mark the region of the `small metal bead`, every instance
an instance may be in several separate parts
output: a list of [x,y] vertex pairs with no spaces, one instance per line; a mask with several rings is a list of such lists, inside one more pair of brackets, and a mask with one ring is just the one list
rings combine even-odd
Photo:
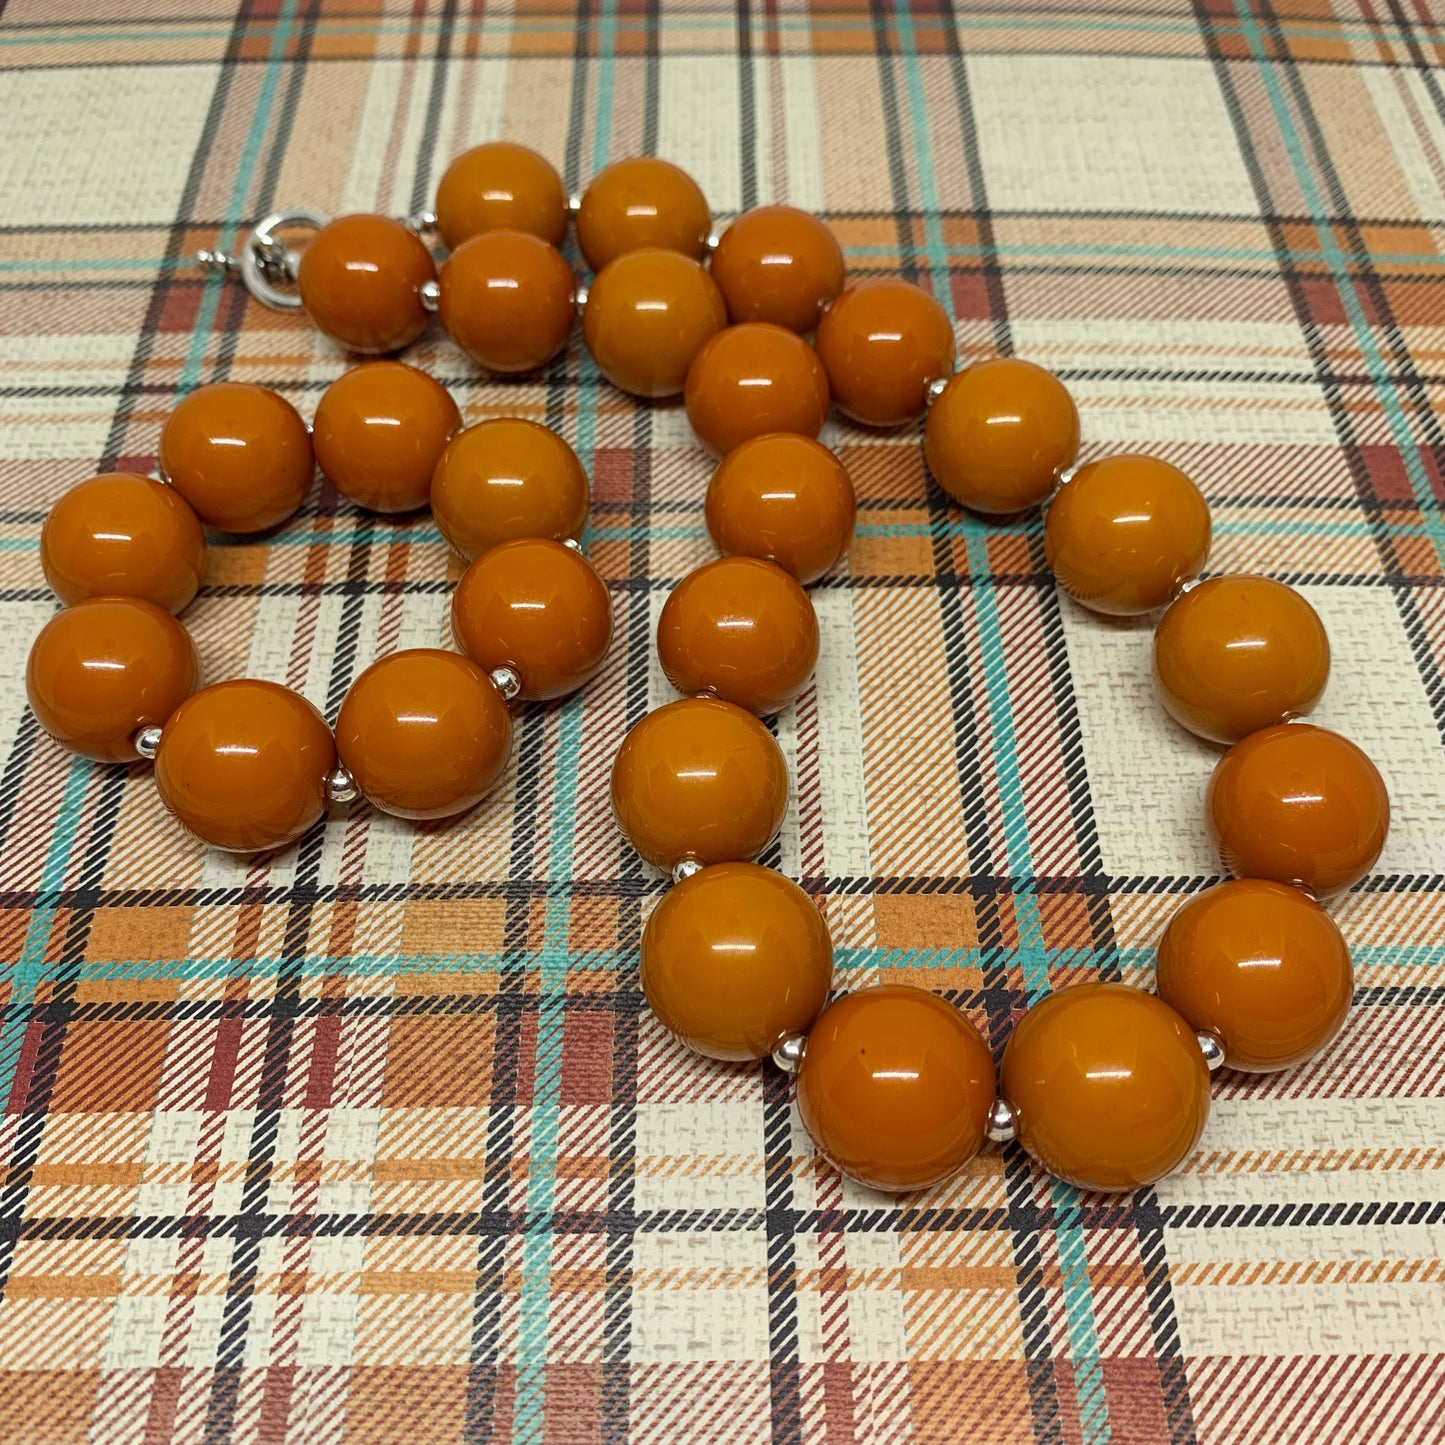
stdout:
[[1016,1122],[1013,1106],[1004,1098],[997,1098],[990,1107],[986,1130],[988,1138],[995,1143],[1004,1144],[1014,1141],[1016,1137]]
[[568,196],[567,203],[567,209],[569,213],[575,216],[580,210],[582,199],[581,193],[577,192],[573,192]]
[[207,273],[228,274],[237,274],[240,270],[240,259],[234,255],[216,249],[202,248],[196,252],[195,259],[198,266]]
[[676,884],[680,883],[702,871],[704,866],[697,858],[687,857],[678,861],[671,870],[672,881]]
[[348,804],[358,800],[360,794],[350,773],[344,766],[339,765],[328,775],[326,787],[329,801],[334,804]]
[[422,283],[419,289],[419,296],[423,308],[430,312],[435,313],[439,307],[440,288],[437,280],[429,280]]
[[806,1045],[806,1035],[796,1034],[784,1038],[773,1052],[772,1057],[776,1066],[785,1073],[795,1074],[803,1061]]
[[575,538],[568,537],[563,540],[563,545],[571,550],[580,554],[582,551],[581,543]]
[[708,253],[715,252],[720,242],[720,234],[715,230],[710,231],[705,240],[705,248]]
[[415,234],[420,235],[425,232],[435,231],[437,224],[436,212],[429,210],[421,210],[403,218],[403,224]]
[[947,377],[939,377],[929,383],[926,392],[926,406],[930,407],[944,392],[947,388],[951,379]]
[[1212,1032],[1200,1030],[1195,1035],[1207,1065],[1211,1073],[1216,1071],[1225,1063],[1225,1050],[1222,1041]]
[[1200,585],[1202,579],[1198,577],[1193,577],[1181,581],[1172,592],[1170,600],[1175,601],[1182,597]]
[[141,757],[151,761],[156,755],[163,730],[159,726],[151,725],[139,730],[133,740],[134,747]]
[[576,288],[574,294],[574,305],[580,316],[585,309],[590,292],[589,286],[584,283],[579,283]]
[[513,701],[519,695],[522,683],[519,674],[510,667],[503,666],[492,670],[490,676],[492,681],[507,701]]

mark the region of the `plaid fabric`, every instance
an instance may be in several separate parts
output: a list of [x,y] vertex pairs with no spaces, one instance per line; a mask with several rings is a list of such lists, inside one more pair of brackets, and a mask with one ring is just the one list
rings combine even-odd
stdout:
[[[1445,958],[1445,431],[1434,410],[1445,386],[1445,18],[1421,0],[1127,0],[1127,4],[595,3],[386,0],[11,0],[0,4],[0,991],[0,1436],[7,1441],[1132,1441],[1444,1439]],[[988,1149],[951,1185],[896,1202],[850,1186],[814,1162],[780,1074],[689,1059],[648,1017],[635,972],[639,928],[663,883],[619,842],[606,808],[606,773],[625,727],[668,696],[650,641],[671,583],[710,555],[699,504],[710,469],[678,406],[639,406],[602,383],[577,341],[542,380],[482,381],[439,335],[410,356],[450,385],[469,419],[521,412],[565,433],[595,478],[587,548],[611,586],[619,629],[607,670],[576,700],[522,713],[513,768],[497,797],[453,827],[415,827],[356,808],[260,863],[205,853],[165,819],[145,771],[74,762],[38,732],[19,685],[29,640],[53,607],[37,565],[38,524],[60,490],[101,467],[150,468],[162,419],[180,392],[223,376],[276,386],[308,413],[344,359],[298,317],[266,311],[187,261],[281,203],[401,213],[424,203],[453,152],[497,134],[529,141],[579,184],[612,157],[655,150],[692,170],[720,215],[777,197],[827,215],[855,271],[916,277],[951,308],[964,357],[1017,351],[1059,371],[1080,401],[1088,455],[1145,447],[1188,469],[1216,508],[1215,569],[1260,569],[1300,586],[1327,620],[1337,667],[1319,717],[1362,743],[1384,770],[1398,811],[1380,871],[1336,908],[1359,969],[1351,1022],[1323,1060],[1279,1078],[1221,1077],[1203,1144],[1179,1174],[1131,1198],[1085,1197],[1034,1172],[1017,1149]],[[826,432],[857,480],[861,522],[848,565],[814,592],[825,641],[816,687],[776,722],[797,788],[785,832],[765,861],[800,879],[828,914],[846,988],[886,975],[945,991],[1000,1045],[1027,999],[1083,977],[1148,983],[1153,941],[1177,900],[1215,876],[1199,806],[1214,754],[1170,725],[1150,695],[1147,626],[1105,624],[1060,600],[1045,569],[1038,520],[987,526],[959,514],[926,482],[915,428],[880,436],[834,421]],[[210,681],[247,673],[296,686],[333,716],[352,677],[377,653],[441,640],[454,566],[430,523],[365,517],[324,487],[279,536],[211,551],[211,579],[187,615]]]

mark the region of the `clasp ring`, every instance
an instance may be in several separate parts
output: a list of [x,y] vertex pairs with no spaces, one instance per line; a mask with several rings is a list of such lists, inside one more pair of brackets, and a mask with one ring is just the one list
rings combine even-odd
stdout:
[[295,290],[282,288],[295,286],[299,254],[289,249],[277,231],[298,226],[319,230],[329,223],[330,217],[318,210],[302,207],[281,210],[262,219],[246,235],[236,256],[208,249],[199,251],[196,260],[203,269],[239,275],[251,295],[272,309],[287,310],[302,308],[301,298]]

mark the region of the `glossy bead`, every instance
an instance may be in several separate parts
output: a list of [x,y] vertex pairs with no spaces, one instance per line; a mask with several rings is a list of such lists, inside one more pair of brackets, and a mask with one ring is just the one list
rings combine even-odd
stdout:
[[563,438],[548,428],[521,418],[493,418],[456,434],[446,448],[432,478],[431,505],[437,525],[450,545],[468,561],[502,542],[524,537],[580,538],[590,505],[588,479],[574,451]]
[[1225,870],[1236,875],[1297,884],[1323,897],[1349,888],[1369,872],[1381,853],[1388,831],[1391,806],[1384,782],[1374,764],[1356,744],[1334,732],[1303,723],[1277,725],[1251,734],[1229,749],[1213,770],[1205,800],[1206,823]]
[[666,705],[645,716],[628,732],[613,764],[610,801],[622,835],[644,859],[668,871],[685,858],[708,864],[753,859],[772,841],[782,824],[788,800],[787,769],[776,740],[755,717],[734,705],[710,698],[690,698]]
[[578,243],[591,269],[598,273],[620,254],[655,247],[680,253],[695,260],[702,257],[711,228],[711,214],[700,187],[683,169],[657,157],[637,157],[617,161],[599,172],[583,193],[576,219]]
[[340,493],[363,508],[380,513],[403,513],[428,505],[433,471],[450,437],[460,427],[460,412],[446,388],[421,370],[398,362],[380,361],[357,366],[334,381],[322,396],[313,421],[313,446],[319,467]]
[[985,1138],[988,1113],[996,1094],[994,1065],[988,1047],[971,1022],[945,998],[911,985],[862,988],[830,1003],[809,1031],[796,1079],[798,1111],[819,1152],[843,1174],[875,1189],[900,1192],[929,1187],[949,1178],[977,1153]]
[[1187,901],[1172,917],[1158,946],[1157,993],[1195,1029],[1212,1033],[1222,1042],[1227,1067],[1249,1072],[1274,1072],[1301,1063],[1322,1050],[1341,1030],[1351,1004],[1353,977],[1349,949],[1332,918],[1301,890],[1258,878],[1224,882]]
[[924,413],[929,383],[952,374],[957,346],[949,316],[935,299],[915,285],[890,278],[852,283],[828,308],[817,327],[815,345],[829,380],[832,396],[840,410],[857,421],[876,427],[894,427]]
[[707,564],[684,577],[670,594],[658,620],[657,651],[664,671],[677,690],[689,695],[710,692],[728,702],[762,715],[774,713],[795,699],[811,680],[819,653],[819,628],[811,600],[796,580],[773,563],[746,557],[731,557]]
[[689,419],[699,438],[716,453],[727,453],[746,440],[771,433],[784,432],[816,437],[828,415],[829,400],[828,379],[814,350],[793,332],[766,323],[731,326],[716,334],[700,348],[685,377],[685,400]]
[[710,262],[712,275],[724,296],[733,323],[768,322],[802,333],[814,330],[825,307],[841,293],[846,278],[843,252],[829,228],[819,218],[791,206],[770,204],[743,213],[724,230]]
[[1209,1110],[1209,1071],[1192,1028],[1171,1007],[1152,995],[1119,983],[1079,984],[1043,998],[1016,1023],[1004,1049],[1000,1070],[1000,1093],[1013,1108],[1017,1141],[1045,1170],[1082,1189],[1119,1192],[1141,1188],[1165,1176],[1185,1160],[1201,1136]]
[[1183,583],[1199,575],[1205,565],[1211,541],[1211,511],[1196,485],[1181,470],[1155,457],[1127,454],[1082,465],[1052,499],[1045,520],[1045,547],[1048,564],[1065,592],[1082,605],[1105,615],[1140,615],[1167,604]]
[[1262,576],[1230,575],[1202,581],[1171,604],[1156,627],[1153,652],[1154,679],[1163,706],[1185,728],[1213,742],[1233,743],[1258,730],[1310,712],[1324,689],[1329,676],[1330,650],[1327,634],[1315,608],[1295,589]]
[[1011,515],[1037,505],[1052,491],[1061,473],[1076,461],[1081,431],[1077,409],[1065,385],[1052,373],[1024,359],[998,358],[973,363],[952,378],[928,409],[924,441],[925,456],[932,476],[955,501],[983,515]]
[[101,762],[132,762],[140,756],[133,743],[141,728],[160,725],[196,687],[198,668],[197,654],[187,631],[164,609],[148,601],[122,597],[97,597],[81,601],[50,618],[31,646],[25,675],[29,704],[42,728],[66,749]]
[[283,847],[299,838],[322,816],[328,805],[327,780],[337,761],[333,737],[318,709],[294,691],[264,680],[235,679],[204,688],[182,703],[165,722],[155,760],[155,781],[164,805],[189,831],[208,844],[227,851],[250,853]]
[[611,605],[606,586],[591,563],[577,551],[549,539],[518,539],[490,549],[470,565],[452,596],[452,619],[455,638],[464,652],[486,672],[509,666],[521,680],[520,699],[549,700],[563,697],[581,687],[602,666],[612,635]]
[[451,337],[482,367],[501,374],[521,374],[545,365],[565,346],[575,319],[575,281],[569,265],[554,247],[535,236],[520,232],[490,230],[463,243],[441,267],[439,317]]
[[205,525],[224,532],[245,534],[265,531],[292,517],[310,491],[315,469],[313,447],[304,423],[292,404],[273,391],[249,383],[221,382],[196,389],[176,405],[162,430],[159,451],[162,470]]
[[641,983],[651,1009],[665,1027],[689,1047],[711,1058],[739,1062],[767,1057],[784,1037],[805,1032],[826,1003],[832,970],[832,940],[818,908],[801,888],[775,871],[744,861],[707,866],[672,889],[650,915],[641,940]]
[[174,489],[152,479],[129,473],[105,473],[77,484],[59,498],[48,513],[40,537],[41,566],[47,582],[62,602],[70,605],[92,596],[129,596],[151,602],[176,614],[193,599],[206,573],[207,557],[204,533],[193,509]]
[[841,462],[830,450],[810,438],[782,433],[752,438],[729,452],[714,471],[705,499],[706,526],[714,542],[725,554],[751,556],[774,561],[805,586],[820,579],[843,557],[852,538],[857,504],[851,479]]
[[559,174],[543,156],[525,146],[503,140],[477,145],[457,156],[447,167],[437,188],[435,203],[437,227],[448,249],[455,250],[474,235],[497,230],[518,231],[533,234],[556,248],[562,246],[568,227],[567,197]]

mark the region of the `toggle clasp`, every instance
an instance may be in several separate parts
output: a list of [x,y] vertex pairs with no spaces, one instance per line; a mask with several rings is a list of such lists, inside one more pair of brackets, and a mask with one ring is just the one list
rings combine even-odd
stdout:
[[255,225],[245,236],[237,256],[205,248],[196,253],[197,264],[205,271],[240,277],[250,294],[267,306],[281,310],[298,309],[303,305],[299,294],[293,289],[296,281],[299,253],[288,248],[278,231],[299,226],[319,231],[331,219],[324,213],[305,207],[283,210],[269,215]]

